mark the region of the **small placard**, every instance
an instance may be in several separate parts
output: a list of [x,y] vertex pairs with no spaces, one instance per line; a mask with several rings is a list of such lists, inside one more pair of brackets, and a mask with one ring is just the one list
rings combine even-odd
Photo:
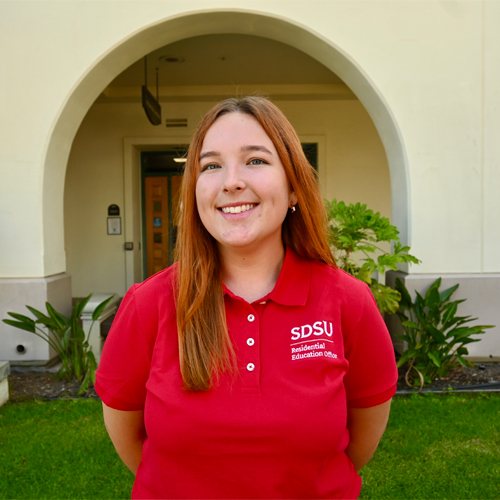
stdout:
[[154,227],[161,227],[162,225],[162,219],[160,218],[155,218],[154,217],[153,222]]
[[108,207],[108,216],[120,216],[120,209],[118,205],[114,204],[113,204]]
[[121,217],[108,217],[107,220],[107,234],[110,235],[120,235],[121,233]]

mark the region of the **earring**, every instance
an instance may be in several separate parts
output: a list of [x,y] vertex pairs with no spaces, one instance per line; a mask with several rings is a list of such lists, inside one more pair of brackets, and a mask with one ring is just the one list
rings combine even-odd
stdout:
[[291,212],[294,213],[296,212],[296,208],[293,204],[290,208],[291,208]]

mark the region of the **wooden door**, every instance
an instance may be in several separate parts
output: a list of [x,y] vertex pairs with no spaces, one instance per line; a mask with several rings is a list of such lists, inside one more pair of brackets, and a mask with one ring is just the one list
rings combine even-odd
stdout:
[[180,188],[182,180],[182,175],[168,174],[144,178],[145,196],[145,211],[146,261],[146,278],[166,268],[173,263],[173,251],[176,243]]
[[170,256],[168,222],[169,217],[168,208],[168,181],[167,177],[155,177],[145,177],[145,210],[146,256],[146,273],[148,277],[162,270],[169,266]]

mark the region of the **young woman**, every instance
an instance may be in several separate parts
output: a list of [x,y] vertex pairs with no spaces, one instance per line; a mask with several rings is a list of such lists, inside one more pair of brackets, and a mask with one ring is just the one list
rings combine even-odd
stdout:
[[96,388],[103,402],[105,424],[119,456],[136,476],[132,498],[358,498],[362,482],[357,472],[370,460],[385,429],[397,378],[392,343],[368,287],[337,268],[327,242],[324,208],[312,167],[308,164],[295,131],[277,107],[261,96],[224,100],[208,112],[197,129],[189,150],[182,187],[182,207],[177,250],[177,264],[134,286],[127,292],[108,337],[97,374]]

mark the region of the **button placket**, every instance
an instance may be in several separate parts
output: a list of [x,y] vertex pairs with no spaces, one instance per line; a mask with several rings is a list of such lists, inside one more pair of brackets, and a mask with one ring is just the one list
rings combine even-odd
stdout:
[[241,375],[242,379],[242,389],[246,392],[252,392],[259,391],[260,381],[260,351],[258,347],[259,331],[259,318],[256,311],[251,310],[246,316],[244,323],[244,327],[241,332],[245,343],[245,347],[241,361],[242,365]]

